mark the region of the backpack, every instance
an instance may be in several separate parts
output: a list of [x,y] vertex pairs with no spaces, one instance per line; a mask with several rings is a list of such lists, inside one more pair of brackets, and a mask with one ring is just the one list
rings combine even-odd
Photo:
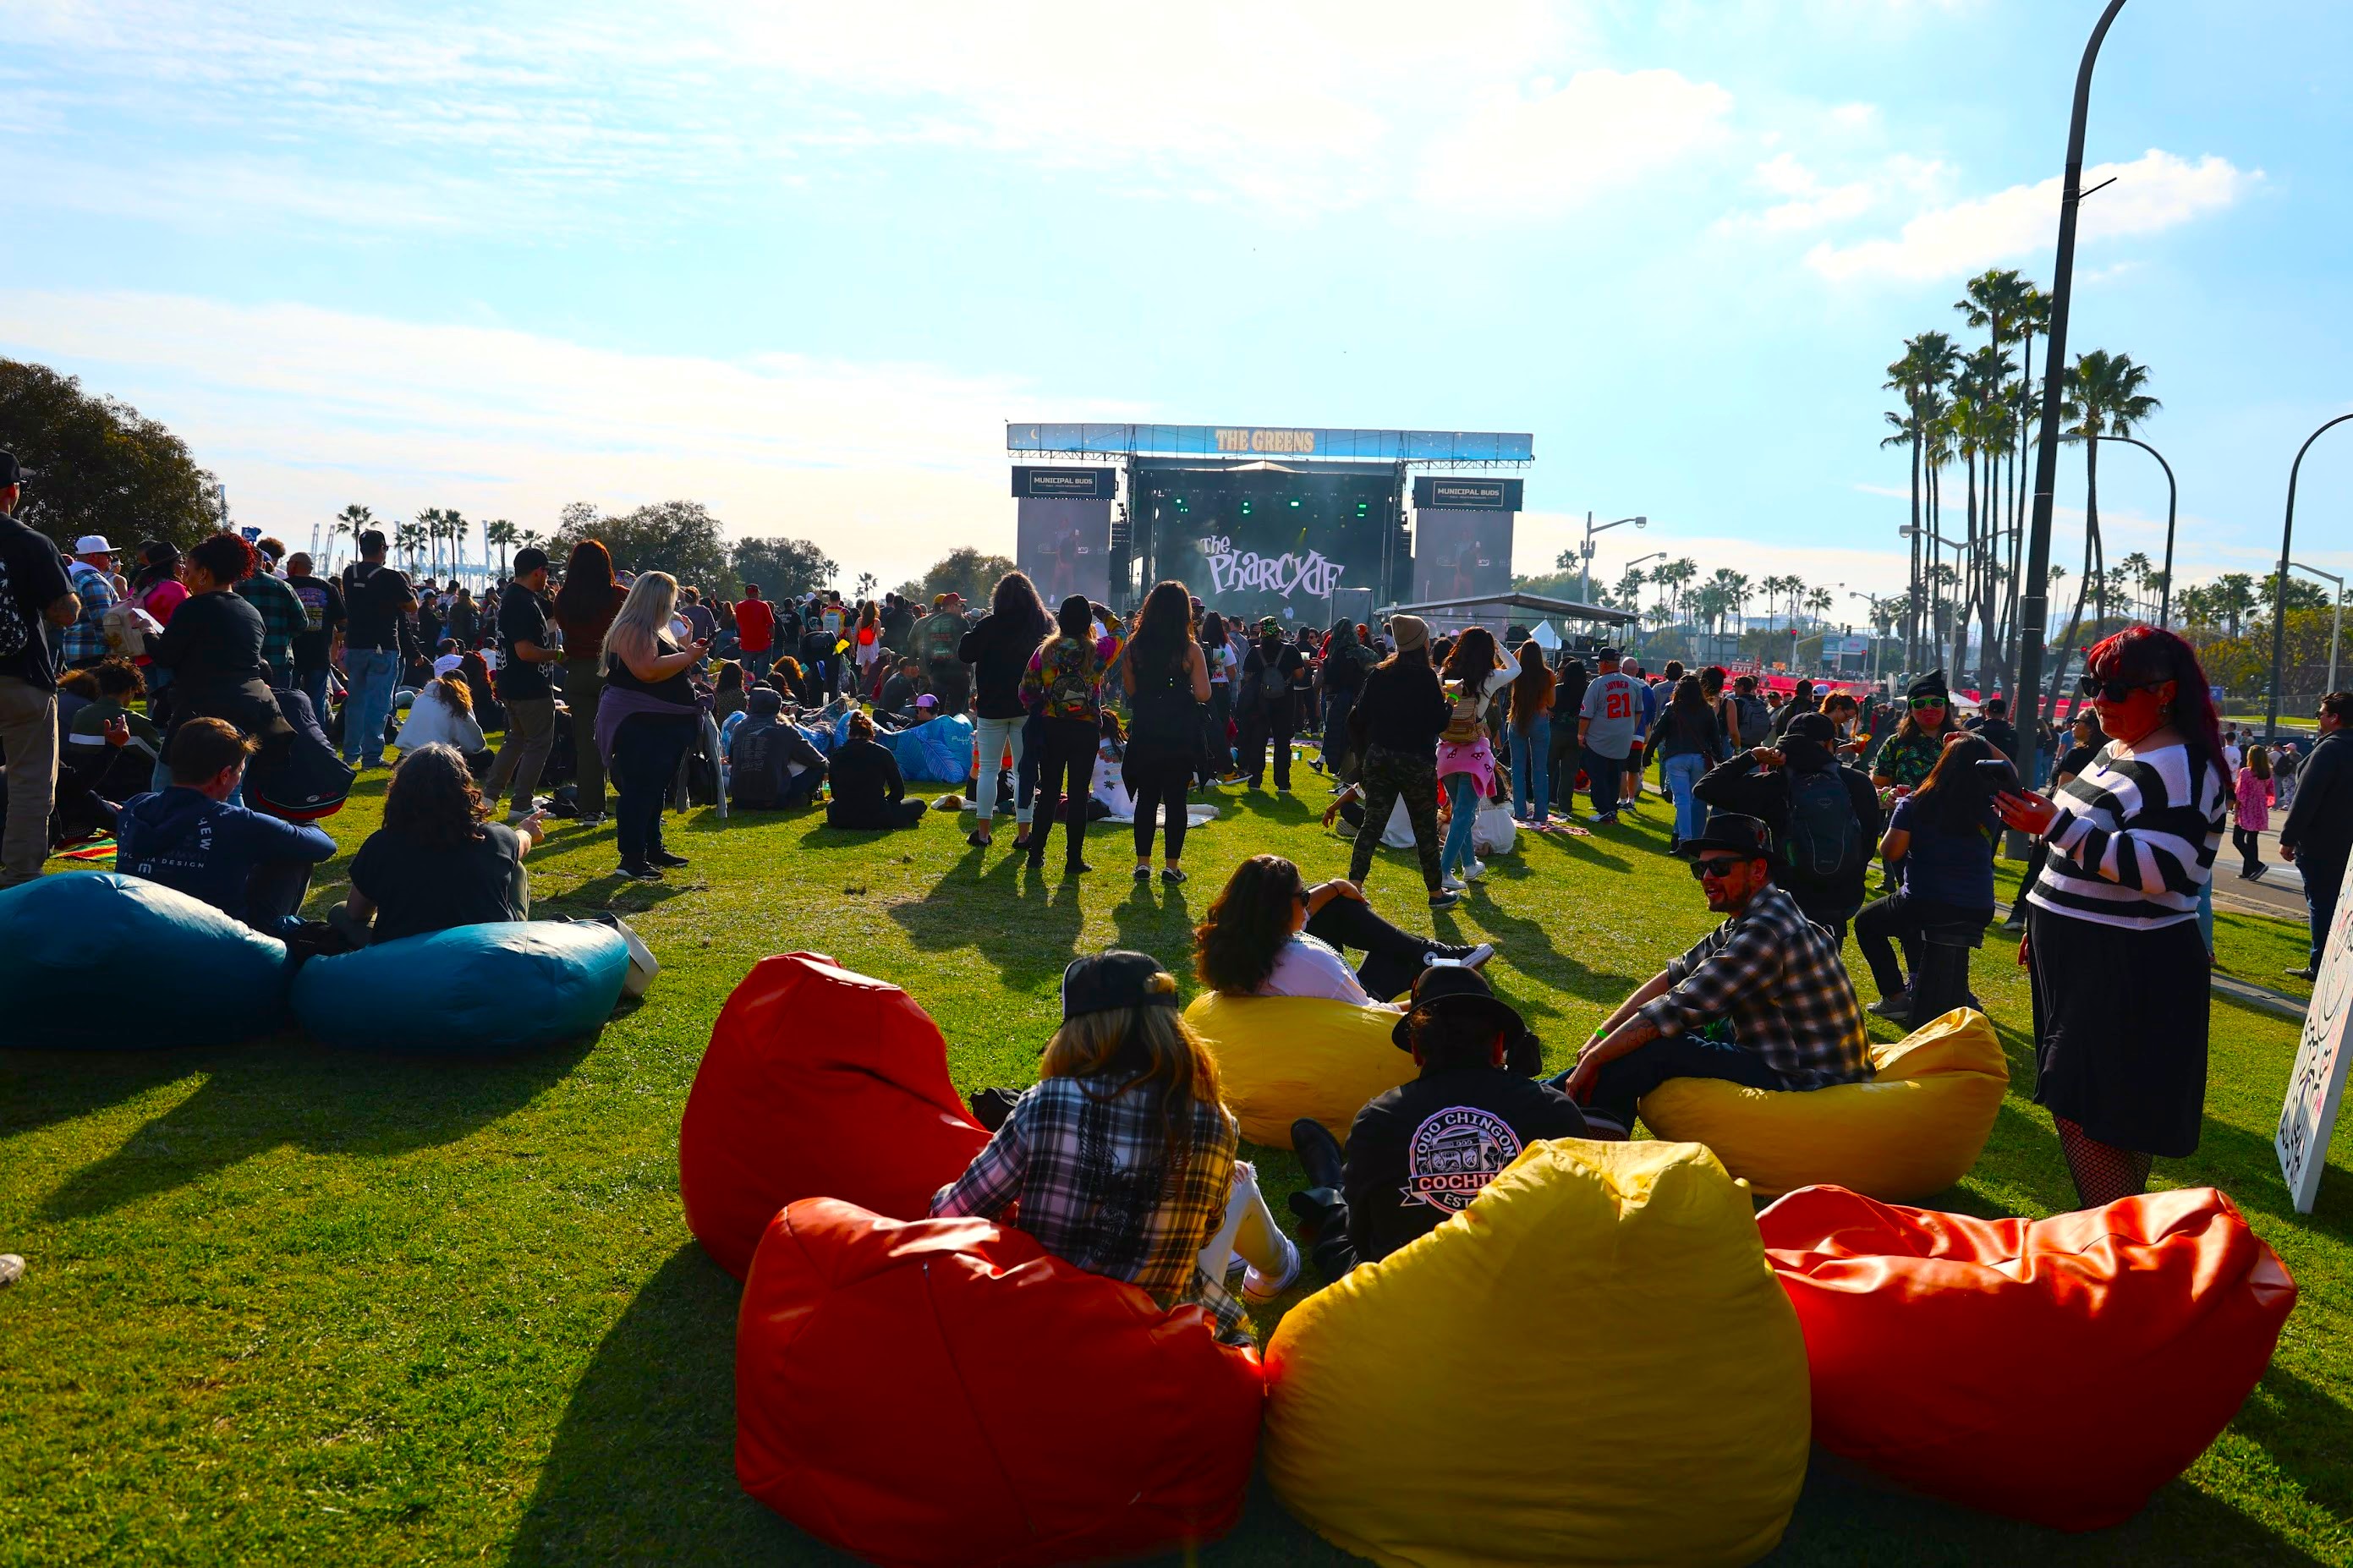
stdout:
[[248,766],[245,781],[246,798],[252,809],[292,822],[311,822],[341,811],[356,775],[320,727],[305,692],[289,689],[272,692],[280,711],[292,733],[265,744]]
[[956,662],[965,627],[962,619],[944,610],[927,618],[920,634],[926,661],[932,663]]
[[757,810],[776,809],[787,773],[789,744],[781,724],[772,724],[739,736],[729,775],[731,800],[737,808]]
[[1853,873],[1861,865],[1865,852],[1860,826],[1841,768],[1832,767],[1806,772],[1789,771],[1788,777],[1790,799],[1789,828],[1783,853],[1792,871],[1811,883],[1830,884]]
[[1735,694],[1734,700],[1739,731],[1738,742],[1744,749],[1764,743],[1771,729],[1770,713],[1762,699],[1755,696]]
[[1096,696],[1096,673],[1092,668],[1092,650],[1075,639],[1059,639],[1050,655],[1050,668],[1041,670],[1045,700],[1044,716],[1099,722],[1100,711]]

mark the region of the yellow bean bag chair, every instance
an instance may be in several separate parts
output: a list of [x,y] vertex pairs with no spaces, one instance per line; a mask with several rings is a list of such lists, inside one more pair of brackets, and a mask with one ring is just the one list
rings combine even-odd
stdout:
[[1535,1142],[1461,1214],[1380,1262],[1366,1265],[1291,1310],[1264,1352],[1271,1398],[1261,1458],[1273,1489],[1293,1512],[1334,1544],[1382,1563],[1441,1568],[1486,1563],[1748,1564],[1778,1542],[1805,1479],[1810,1439],[1809,1364],[1797,1316],[1766,1261],[1749,1196],[1706,1150],[1691,1144],[1558,1141]]
[[1988,1018],[1967,1007],[1938,1017],[1894,1045],[1872,1045],[1873,1080],[1806,1092],[1758,1090],[1721,1080],[1670,1079],[1640,1102],[1641,1120],[1662,1140],[1703,1143],[1758,1193],[1774,1197],[1812,1184],[1842,1186],[1883,1201],[1905,1202],[1943,1192],[1970,1172],[1989,1136],[2010,1079],[2005,1055]]
[[1419,1074],[1410,1053],[1395,1047],[1390,1038],[1398,1013],[1319,998],[1269,996],[1230,997],[1211,991],[1199,996],[1186,1009],[1186,1019],[1204,1039],[1218,1062],[1225,1103],[1238,1117],[1243,1137],[1263,1146],[1290,1149],[1292,1121],[1312,1117],[1345,1142],[1357,1111],[1370,1100]]

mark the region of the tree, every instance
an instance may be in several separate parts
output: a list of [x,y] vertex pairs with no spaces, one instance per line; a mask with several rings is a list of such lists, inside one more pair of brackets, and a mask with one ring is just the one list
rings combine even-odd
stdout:
[[1816,587],[1804,594],[1804,607],[1813,614],[1818,623],[1824,619],[1836,605],[1835,596],[1828,587]]
[[423,523],[411,522],[398,525],[393,543],[396,550],[405,558],[411,572],[415,571],[427,540],[427,529]]
[[782,599],[823,588],[833,583],[839,568],[815,542],[778,536],[757,536],[740,539],[732,546],[731,562],[738,582],[759,584],[766,596]]
[[[737,585],[718,521],[700,501],[677,500],[640,506],[621,516],[598,516],[599,509],[590,502],[567,503],[558,528],[543,546],[552,558],[562,559],[581,540],[596,537],[607,546],[617,569],[641,573],[658,570],[670,574],[682,585],[693,585],[712,593],[732,595]],[[528,542],[540,542],[535,535],[525,535]]]
[[921,583],[919,597],[926,600],[944,593],[960,593],[968,603],[987,602],[1001,576],[1017,569],[1016,562],[999,555],[987,554],[969,546],[957,548],[929,568]]
[[9,447],[31,474],[19,503],[18,520],[66,547],[82,534],[101,533],[125,550],[158,538],[185,548],[218,529],[227,515],[216,477],[197,465],[185,444],[164,426],[116,399],[84,393],[78,380],[37,364],[0,358],[0,428]]
[[509,548],[520,541],[520,530],[511,521],[501,519],[491,521],[484,525],[484,538],[486,546],[495,546],[500,552],[500,579],[504,582],[509,574]]
[[[2333,605],[2331,591],[2319,584],[2291,574],[2287,581],[2285,602],[2290,614],[2299,610],[2327,608]],[[2275,571],[2264,574],[2256,589],[2257,604],[2262,613],[2268,616],[2279,600],[2279,576]]]
[[330,574],[333,571],[334,541],[340,536],[348,535],[356,557],[360,534],[374,528],[373,515],[370,508],[354,503],[346,506],[329,523],[330,560],[327,565]]
[[862,602],[871,598],[879,581],[875,574],[870,571],[861,573],[856,581],[852,595],[854,600]]

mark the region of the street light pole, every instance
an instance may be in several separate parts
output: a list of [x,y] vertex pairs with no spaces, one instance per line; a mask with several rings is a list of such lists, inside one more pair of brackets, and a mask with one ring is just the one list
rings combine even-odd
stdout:
[[1588,510],[1581,563],[1581,601],[1587,603],[1592,602],[1591,562],[1595,552],[1593,541],[1594,534],[1630,523],[1640,529],[1647,528],[1647,515],[1639,515],[1599,525],[1595,524],[1592,511]]
[[2291,563],[2295,567],[2318,578],[2331,582],[2336,589],[2327,676],[2324,692],[2334,692],[2337,689],[2338,641],[2341,632],[2347,580],[2344,576],[2326,572],[2300,563]]
[[2090,439],[2130,444],[2146,451],[2158,460],[2166,476],[2168,485],[2168,511],[2163,567],[2159,626],[2164,628],[2169,626],[2169,608],[2178,499],[2178,489],[2173,472],[2163,456],[2144,441],[2126,436],[2094,435]]
[[[2045,335],[2046,371],[2026,568],[2020,605],[2021,641],[2017,691],[2021,700],[2033,704],[2021,716],[2028,721],[2040,721],[2044,633],[2048,618],[2048,576],[2072,285],[2089,96],[2098,51],[2126,0],[2110,0],[2084,47],[2073,96],[2054,266],[2050,321]],[[2012,759],[2023,766],[2040,723],[2029,721],[2017,724],[2018,748]]]
[[2267,730],[2275,731],[2279,721],[2284,647],[2286,577],[2290,569],[2295,503],[2301,464],[2312,445],[2331,427],[2353,420],[2353,412],[2327,420],[2307,438],[2299,449],[2292,468],[2287,495],[2279,571],[2275,582],[2275,595],[2273,657],[2268,705]]

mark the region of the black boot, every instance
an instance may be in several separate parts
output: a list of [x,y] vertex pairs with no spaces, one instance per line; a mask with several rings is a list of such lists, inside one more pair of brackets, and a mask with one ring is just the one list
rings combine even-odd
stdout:
[[1311,1119],[1303,1118],[1293,1122],[1291,1129],[1294,1149],[1311,1187],[1339,1188],[1344,1181],[1344,1158],[1340,1144],[1322,1124]]

